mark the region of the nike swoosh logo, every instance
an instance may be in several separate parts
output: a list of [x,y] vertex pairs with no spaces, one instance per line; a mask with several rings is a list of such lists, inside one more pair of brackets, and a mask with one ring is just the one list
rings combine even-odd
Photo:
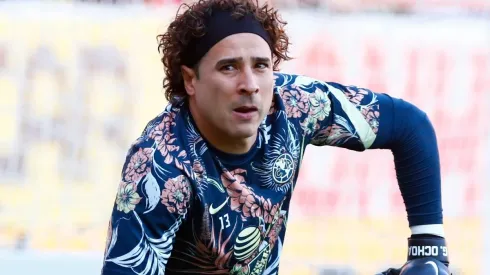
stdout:
[[433,261],[429,261],[424,264],[428,264],[430,265],[434,268],[435,272],[435,275],[439,275],[437,264]]
[[212,202],[211,205],[209,207],[209,213],[212,215],[216,214],[219,211],[225,206],[228,201],[229,197],[227,197],[225,201],[216,208],[213,208]]

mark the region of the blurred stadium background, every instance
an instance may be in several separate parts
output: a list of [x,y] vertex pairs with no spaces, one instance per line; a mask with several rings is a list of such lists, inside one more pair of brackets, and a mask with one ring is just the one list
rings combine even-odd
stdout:
[[[0,1],[0,274],[99,274],[108,220],[114,199],[121,169],[128,146],[140,133],[147,121],[160,112],[166,103],[161,86],[163,73],[157,50],[155,36],[163,30],[175,13],[180,0],[126,1],[17,1]],[[292,38],[295,60],[283,65],[285,71],[304,74],[326,80],[362,86],[404,98],[418,105],[430,115],[438,134],[443,172],[444,212],[452,266],[456,274],[486,274],[482,266],[490,260],[490,211],[490,176],[490,4],[490,0],[273,0],[273,4],[281,8]],[[406,240],[409,232],[390,151],[350,152],[340,148],[308,148],[294,198],[282,260],[282,274],[372,274],[389,266],[402,264],[406,256]]]

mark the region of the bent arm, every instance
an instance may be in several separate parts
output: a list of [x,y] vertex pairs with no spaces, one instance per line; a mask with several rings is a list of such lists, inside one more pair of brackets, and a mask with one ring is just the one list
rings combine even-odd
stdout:
[[439,155],[436,135],[433,127],[427,115],[414,105],[403,100],[394,98],[388,95],[353,86],[345,86],[341,84],[332,82],[325,82],[302,76],[281,74],[275,79],[288,117],[302,133],[308,144],[319,146],[334,146],[356,151],[363,151],[367,149],[389,149],[393,153],[398,183],[406,208],[409,224],[413,234],[430,234],[443,236],[442,224],[443,220],[441,196],[441,180]]
[[371,148],[376,149],[390,149],[393,153],[397,178],[402,196],[405,204],[409,222],[413,234],[432,234],[441,236],[445,235],[442,228],[443,221],[441,193],[441,182],[440,161],[436,134],[432,124],[427,115],[414,105],[400,99],[391,98],[387,95],[383,95],[386,99],[382,107],[388,115],[381,122],[378,135]]

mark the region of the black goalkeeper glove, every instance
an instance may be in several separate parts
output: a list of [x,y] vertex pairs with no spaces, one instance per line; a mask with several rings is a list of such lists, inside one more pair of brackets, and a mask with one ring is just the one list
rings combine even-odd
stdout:
[[445,240],[444,238],[432,235],[427,235],[413,235],[408,240],[408,251],[407,262],[400,268],[391,268],[376,275],[452,275],[448,269],[449,263],[448,253]]

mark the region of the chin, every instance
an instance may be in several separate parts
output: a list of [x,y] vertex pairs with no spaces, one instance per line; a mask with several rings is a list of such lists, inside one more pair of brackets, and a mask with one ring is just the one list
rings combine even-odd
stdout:
[[235,126],[235,128],[231,131],[229,132],[231,137],[235,138],[244,139],[252,137],[257,134],[257,133],[259,126],[260,125],[243,125]]

